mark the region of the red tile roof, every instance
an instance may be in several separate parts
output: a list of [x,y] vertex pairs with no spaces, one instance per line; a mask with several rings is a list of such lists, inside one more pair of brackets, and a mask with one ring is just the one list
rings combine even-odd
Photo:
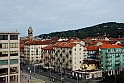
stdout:
[[121,48],[123,47],[115,44],[104,44],[99,47],[101,48]]
[[43,47],[42,50],[53,50],[53,45],[51,45],[49,46]]
[[92,41],[91,40],[90,45],[94,45],[95,43],[96,42]]
[[97,46],[88,46],[86,47],[88,51],[95,51],[99,50],[99,47]]
[[24,48],[24,44],[20,44],[20,48]]
[[38,40],[31,40],[33,41],[29,41],[25,42],[25,45],[46,45],[51,44],[53,43],[49,40],[44,41]]
[[77,42],[81,42],[81,40],[77,39],[68,39],[67,43],[68,42],[77,43]]
[[58,43],[54,44],[54,47],[67,48],[71,48],[75,46],[77,44],[75,43],[63,42],[57,42]]
[[108,44],[109,42],[105,40],[100,41],[104,44]]

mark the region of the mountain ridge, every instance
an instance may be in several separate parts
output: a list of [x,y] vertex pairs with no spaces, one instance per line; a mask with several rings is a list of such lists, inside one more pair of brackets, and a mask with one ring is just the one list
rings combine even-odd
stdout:
[[42,34],[37,37],[43,38],[43,39],[56,37],[59,38],[61,37],[62,39],[62,37],[67,38],[72,37],[76,37],[80,39],[82,39],[88,37],[92,37],[103,36],[105,34],[109,37],[117,38],[118,37],[123,37],[124,35],[123,31],[124,33],[124,23],[110,22],[106,22],[108,23],[104,23],[95,25],[88,27],[86,27],[74,30],[63,31],[59,32],[53,32],[46,34]]

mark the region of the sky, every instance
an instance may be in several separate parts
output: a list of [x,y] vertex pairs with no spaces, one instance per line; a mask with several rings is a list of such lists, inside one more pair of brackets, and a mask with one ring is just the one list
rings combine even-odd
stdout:
[[27,36],[27,31],[30,26],[32,27],[34,35],[35,36],[42,34],[47,34],[47,33],[63,31],[72,30],[83,28],[99,24],[109,22],[113,22],[124,23],[124,0],[0,0],[0,31],[14,31],[18,30],[20,32],[20,36]]

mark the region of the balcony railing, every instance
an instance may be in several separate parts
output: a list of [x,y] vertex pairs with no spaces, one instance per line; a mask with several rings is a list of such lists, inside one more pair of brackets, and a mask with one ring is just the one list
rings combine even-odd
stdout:
[[118,62],[115,62],[115,64],[120,64],[119,60]]
[[112,66],[112,63],[106,63],[107,66]]
[[106,58],[111,58],[112,56],[111,55],[107,55]]
[[111,57],[110,59],[106,59],[106,61],[107,63],[112,62],[112,61]]

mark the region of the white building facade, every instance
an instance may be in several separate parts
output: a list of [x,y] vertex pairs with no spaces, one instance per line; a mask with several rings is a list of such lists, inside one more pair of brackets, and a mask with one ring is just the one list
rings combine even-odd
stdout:
[[2,81],[9,83],[13,80],[17,82],[18,83],[20,83],[20,47],[19,36],[19,32],[15,31],[17,32],[0,32],[0,72],[1,70],[0,75],[0,79],[2,79]]

